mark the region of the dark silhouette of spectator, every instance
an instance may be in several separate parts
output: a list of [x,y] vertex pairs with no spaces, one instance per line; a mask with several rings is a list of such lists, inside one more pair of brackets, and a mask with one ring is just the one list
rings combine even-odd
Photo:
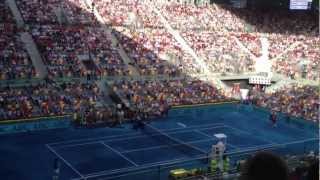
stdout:
[[300,180],[302,178],[303,174],[303,169],[301,167],[297,167],[299,168],[296,168],[294,172],[292,172],[290,176],[290,180]]
[[308,169],[307,173],[306,180],[319,180],[319,160],[315,161],[314,161],[310,167]]
[[260,152],[250,159],[249,159],[245,165],[245,168],[241,175],[240,180],[288,180],[289,178],[289,173],[288,168],[285,162],[279,157],[271,153],[264,152]]

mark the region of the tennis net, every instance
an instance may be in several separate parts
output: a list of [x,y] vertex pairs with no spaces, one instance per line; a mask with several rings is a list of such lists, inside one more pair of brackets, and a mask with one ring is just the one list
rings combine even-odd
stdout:
[[199,148],[186,143],[169,135],[164,133],[152,126],[148,124],[144,124],[145,126],[143,130],[143,131],[151,137],[169,146],[174,148],[187,155],[191,157],[193,157],[201,155],[205,155],[208,153],[203,150]]

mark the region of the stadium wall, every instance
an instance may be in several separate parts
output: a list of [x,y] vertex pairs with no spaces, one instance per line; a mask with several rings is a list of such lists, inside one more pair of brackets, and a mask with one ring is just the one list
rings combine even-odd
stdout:
[[12,120],[0,121],[0,134],[9,134],[25,132],[37,131],[42,130],[55,129],[66,128],[70,127],[71,122],[72,118],[71,115],[65,115],[63,116],[59,116],[43,117],[26,119]]

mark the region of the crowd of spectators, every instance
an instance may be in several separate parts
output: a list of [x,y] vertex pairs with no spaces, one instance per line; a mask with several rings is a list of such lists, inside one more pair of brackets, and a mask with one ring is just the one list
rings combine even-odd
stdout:
[[16,2],[21,14],[23,18],[26,23],[36,23],[47,24],[58,23],[58,20],[55,11],[61,1],[59,0],[17,0]]
[[[24,20],[30,26],[26,29],[31,33],[40,51],[50,77],[93,77],[132,75],[130,71],[118,52],[118,48],[122,47],[141,75],[167,75],[174,76],[201,73],[201,70],[191,55],[183,50],[181,46],[169,32],[164,27],[160,19],[148,3],[136,0],[105,0],[93,1],[91,5],[85,0],[69,0],[65,1],[55,0],[17,0],[17,4]],[[302,20],[298,22],[286,16],[291,14],[283,11],[273,14],[267,11],[247,10],[235,9],[222,6],[196,6],[171,3],[157,7],[172,27],[178,31],[199,57],[205,61],[211,71],[215,73],[229,73],[236,74],[250,72],[254,72],[254,59],[238,45],[237,39],[253,54],[258,57],[262,55],[262,44],[259,38],[264,37],[270,41],[269,58],[273,60],[273,71],[293,78],[300,77],[319,81],[320,38],[314,36],[318,30],[313,21],[314,16],[303,13],[297,15]],[[46,83],[17,88],[8,87],[0,89],[0,119],[14,119],[53,115],[60,115],[75,112],[77,116],[90,121],[101,121],[107,117],[116,119],[120,116],[115,107],[98,106],[101,94],[96,84],[69,83],[60,85]],[[119,91],[136,109],[155,115],[159,115],[173,105],[207,103],[228,100],[226,93],[207,83],[197,80],[172,80],[170,81],[120,81],[114,84],[113,91]],[[18,32],[11,15],[5,5],[0,3],[0,45],[0,80],[34,77],[36,73],[19,37]],[[315,120],[317,109],[319,105],[315,100],[318,94],[315,88],[306,86],[287,88],[273,94],[261,94],[256,97],[258,105],[270,108],[274,106],[289,114]],[[101,27],[94,15],[92,6],[98,10],[105,23],[109,25],[118,42],[112,40],[112,35]],[[59,22],[66,17],[67,24]]]
[[107,75],[111,76],[120,75],[131,75],[132,73],[124,63],[120,55],[117,50],[118,47],[113,47],[112,44],[111,46],[112,42],[111,34],[108,34],[103,31],[103,29],[99,28],[92,28],[89,33],[89,37],[87,41],[89,45],[90,53],[93,58],[93,60],[98,67],[99,71],[102,76],[107,76]]
[[87,73],[85,68],[78,57],[79,55],[83,55],[88,54],[88,48],[85,44],[83,37],[84,33],[80,28],[74,27],[68,27],[49,25],[41,25],[32,27],[32,35],[34,38],[43,57],[44,62],[47,67],[49,75],[53,76],[64,77],[69,77],[73,76],[78,77]]
[[47,85],[37,84],[39,85],[30,86],[19,88],[11,88],[9,87],[1,88],[1,97],[0,102],[1,106],[0,111],[0,115],[1,119],[13,119],[30,118],[36,116],[55,114],[63,113],[65,109],[66,101],[57,90],[52,87],[48,87]]
[[64,0],[62,1],[61,1],[64,14],[66,17],[68,21],[68,23],[75,25],[77,24],[88,25],[94,26],[99,24],[98,20],[97,19],[94,15],[92,9],[92,7],[83,0]]
[[14,19],[9,9],[3,1],[0,4],[0,70],[1,68],[0,75],[0,80],[4,80],[25,79],[30,78],[36,76],[36,73],[29,56],[21,40],[19,32],[20,32],[15,24]]
[[[260,41],[260,37],[266,37],[269,41],[269,59],[282,58],[278,61],[274,61],[273,66],[274,71],[285,75],[289,77],[301,77],[313,80],[319,80],[319,75],[315,70],[318,66],[319,41],[317,35],[319,28],[316,23],[317,21],[317,16],[311,13],[299,12],[291,12],[284,10],[279,10],[275,12],[269,10],[245,9],[237,9],[221,5],[211,5],[199,6],[172,2],[159,7],[160,11],[164,15],[171,26],[178,30],[189,43],[191,47],[195,49],[200,57],[205,60],[213,72],[231,72],[240,73],[253,71],[254,60],[240,51],[240,47],[232,40],[234,36],[254,55],[258,57],[262,55],[262,45]],[[306,68],[309,73],[304,77],[298,64],[303,58],[309,62]],[[286,50],[297,43],[305,44],[290,52],[287,55]],[[227,57],[230,57],[231,62]],[[293,19],[292,16],[297,17]]]
[[[215,14],[216,10],[213,6],[202,6],[198,7],[194,5],[190,5],[176,4],[171,4],[163,5],[160,9],[162,13],[166,18],[172,27],[176,29],[183,30],[188,30],[192,31],[201,30],[207,30],[223,32],[224,23],[228,23],[227,17],[220,17],[226,14]],[[231,27],[237,26],[234,23]],[[227,21],[222,22],[223,18]]]
[[268,34],[254,33],[240,33],[242,34],[231,33],[236,35],[239,40],[257,57],[261,56],[262,46],[260,39],[262,37],[268,38],[269,44],[269,59],[272,60],[273,72],[282,74],[291,78],[301,78],[318,81],[320,77],[317,69],[320,68],[319,64],[320,52],[320,37],[311,37],[300,35],[284,35],[272,33]]
[[29,24],[50,24],[67,23],[77,25],[77,24],[88,25],[96,25],[99,23],[93,14],[91,7],[82,0],[23,0],[16,0],[17,4],[25,22]]
[[276,92],[272,93],[253,93],[254,100],[257,105],[285,113],[291,116],[297,117],[301,117],[305,119],[310,120],[317,122],[319,121],[318,117],[319,109],[319,103],[318,99],[320,95],[319,92],[319,87],[311,86],[306,86],[294,85],[291,87],[286,87]]
[[238,38],[239,41],[251,52],[254,56],[259,57],[262,55],[262,44],[260,40],[260,36],[255,34],[256,33],[233,33],[231,34]]
[[[233,38],[237,38],[251,53],[257,57],[261,56],[262,45],[259,37],[265,37],[270,41],[269,54],[269,59],[282,58],[273,64],[273,71],[290,77],[303,76],[297,64],[301,57],[297,52],[286,54],[286,50],[296,43],[305,43],[308,47],[307,52],[314,52],[318,49],[315,40],[308,44],[306,35],[311,36],[318,30],[314,23],[314,15],[306,13],[299,13],[293,14],[305,20],[297,22],[285,17],[292,12],[278,10],[275,16],[266,9],[257,14],[257,10],[247,9],[243,10],[224,6],[216,5],[197,6],[189,4],[177,4],[173,2],[156,7],[172,26],[180,31],[189,44],[208,65],[213,73],[242,73],[254,71],[254,59],[241,49]],[[134,65],[142,75],[153,75],[160,74],[179,75],[183,73],[197,73],[201,71],[188,53],[184,52],[171,34],[166,31],[156,14],[147,2],[134,0],[126,1],[113,1],[107,0],[95,1],[89,6],[90,1],[75,0],[61,1],[53,0],[37,3],[30,1],[19,0],[18,5],[25,19],[30,19],[38,23],[56,23],[59,9],[62,8],[65,15],[74,27],[51,27],[40,25],[36,29],[35,34],[39,34],[44,37],[66,42],[62,39],[72,39],[65,48],[76,49],[92,56],[102,45],[96,45],[96,41],[101,41],[104,47],[109,38],[100,38],[101,33],[95,29],[93,34],[89,34],[78,25],[87,25],[98,26],[97,21],[94,17],[92,7],[97,8],[105,23],[111,25],[125,51],[133,61]],[[126,75],[131,73],[122,63],[115,49],[108,46],[103,58],[95,58],[95,64],[100,68],[85,68],[77,57],[79,53],[72,53],[68,55],[62,53],[64,57],[54,57],[59,51],[52,50],[43,53],[46,63],[49,67],[49,72],[55,76],[84,76],[88,74],[99,75]],[[310,62],[305,69],[312,70],[318,66],[316,53],[309,53],[305,56]],[[78,38],[79,34],[93,37],[95,43],[86,44],[86,38]],[[313,72],[304,77],[308,79],[317,80],[317,74]],[[61,49],[61,42],[53,43]],[[40,46],[46,46],[47,42],[39,42]],[[64,34],[65,37],[60,37],[54,34]],[[282,14],[283,19],[279,19],[278,14]],[[301,48],[297,51],[307,50],[305,48]],[[49,31],[58,31],[53,34]],[[292,61],[286,60],[292,57]],[[78,48],[71,46],[82,46]]]
[[295,44],[299,42],[299,40],[302,41],[299,38],[299,36],[293,35],[285,35],[273,33],[269,34],[267,34],[267,35],[269,42],[269,58],[271,59],[275,58],[289,48],[290,46]]
[[237,44],[235,40],[232,36],[226,36],[225,34],[221,33],[207,31],[195,32],[185,31],[187,32],[182,32],[182,36],[188,41],[190,45],[196,52],[207,64],[212,72],[219,73],[235,73],[237,74],[247,72],[254,72],[254,62],[252,58],[250,58],[248,54],[241,50],[241,49]]
[[102,16],[106,24],[113,26],[130,26],[132,25],[141,27],[152,28],[159,28],[163,27],[159,19],[149,6],[145,3],[141,1],[137,0],[130,0],[126,1],[118,0],[100,0],[94,2],[95,6]]
[[205,83],[199,80],[165,80],[163,81],[118,81],[113,84],[113,91],[119,93],[121,97],[127,99],[130,103],[132,108],[146,112],[152,115],[159,115],[169,107],[172,106],[191,104],[211,103],[230,100],[226,96],[225,92],[213,86],[208,83]]
[[92,83],[91,84],[75,82],[59,84],[53,83],[44,83],[39,83],[25,86],[21,87],[8,87],[10,86],[0,88],[0,120],[11,119],[9,120],[16,119],[46,116],[63,115],[69,114],[73,112],[85,112],[96,107],[98,103],[102,96],[101,92],[96,84]]
[[318,70],[320,69],[320,37],[313,37],[311,38],[306,38],[295,47],[288,50],[285,54],[275,61],[273,65],[274,71],[285,75],[294,79],[297,78],[301,78],[313,80],[317,81],[320,79],[320,75]]
[[112,39],[110,33],[105,31],[95,17],[92,6],[96,6],[94,3],[88,5],[89,1],[77,0],[66,0],[68,1],[52,0],[32,1],[18,0],[17,4],[28,27],[40,51],[43,60],[47,68],[50,77],[97,77],[106,76],[127,75],[131,73],[128,67],[126,66],[118,52],[117,47],[112,46]]
[[1,1],[0,4],[0,22],[2,23],[6,22],[9,23],[13,23],[14,21],[14,19],[9,8],[7,6],[4,1]]
[[9,23],[1,24],[0,22],[0,70],[1,68],[0,76],[0,80],[26,79],[29,79],[36,76],[36,73],[29,56],[22,42],[14,24],[7,24]]
[[102,28],[98,27],[69,26],[51,25],[39,25],[37,26],[33,26],[32,30],[32,34],[43,56],[44,61],[47,66],[50,75],[57,77],[82,77],[90,75],[91,76],[120,75],[124,75],[129,74],[129,72],[117,51],[116,48],[112,47],[111,35],[106,33]]
[[[272,9],[241,9],[223,5],[210,5],[200,6],[189,4],[173,3],[164,4],[159,8],[162,13],[174,28],[181,30],[208,30],[220,32],[261,32],[270,33],[293,34],[299,34],[315,36],[319,31],[317,23],[318,17],[311,13],[302,12],[298,13],[285,10],[279,10],[275,11]],[[295,15],[295,18],[290,18]]]
[[175,76],[179,75],[182,73],[195,73],[200,72],[198,68],[190,55],[182,50],[178,42],[174,40],[173,36],[168,32],[164,29],[160,28],[153,29],[153,28],[136,29],[132,29],[124,27],[116,27],[116,35],[123,47],[126,52],[138,67],[140,74],[144,75],[149,74],[153,75],[160,74],[165,74]]

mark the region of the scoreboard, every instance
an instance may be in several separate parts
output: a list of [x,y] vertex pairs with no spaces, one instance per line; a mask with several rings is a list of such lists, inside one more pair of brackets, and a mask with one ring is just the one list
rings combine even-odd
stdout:
[[269,78],[264,76],[258,75],[253,76],[249,77],[249,84],[253,84],[266,85],[271,85],[271,78]]
[[293,10],[306,10],[311,9],[312,1],[313,0],[290,0],[290,9]]

